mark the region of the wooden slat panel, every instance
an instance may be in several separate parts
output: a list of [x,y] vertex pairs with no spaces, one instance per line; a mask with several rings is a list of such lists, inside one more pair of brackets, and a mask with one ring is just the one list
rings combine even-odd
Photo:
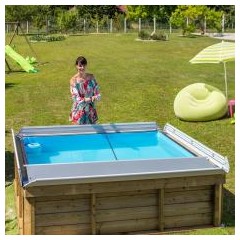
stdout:
[[159,217],[158,215],[159,223],[159,230],[162,231],[164,230],[164,222],[165,210],[164,201],[165,203],[164,198],[164,189],[159,189],[158,198],[158,211]]
[[36,214],[52,213],[71,212],[87,211],[90,210],[90,198],[78,198],[76,199],[64,200],[50,201],[46,201],[36,202]]
[[175,188],[165,188],[165,193],[170,192],[188,191],[204,190],[211,190],[213,189],[213,185],[211,184],[212,185],[196,186],[190,186]]
[[14,184],[15,182],[14,187],[15,193],[18,197],[19,195],[19,191],[21,191],[21,189],[19,175],[17,168],[17,162],[15,154],[14,156]]
[[72,195],[65,195],[49,196],[44,196],[40,197],[42,196],[36,198],[37,203],[38,202],[55,201],[69,200],[70,202],[70,200],[81,199],[90,199],[89,194],[76,194]]
[[20,189],[20,195],[17,197],[19,198],[18,205],[19,208],[17,213],[18,215],[18,225],[20,234],[24,234],[24,228],[23,230],[24,224],[24,202],[23,193],[23,189]]
[[98,196],[97,207],[98,210],[105,209],[125,208],[130,207],[150,206],[157,206],[157,194],[149,194],[133,195],[122,196],[122,192],[118,193],[118,196],[110,197],[103,197],[105,198],[99,197]]
[[141,199],[141,195],[150,194],[157,194],[158,190],[151,189],[147,189],[147,190],[128,191],[114,192],[108,192],[102,193],[98,193],[98,198],[105,198],[119,196],[119,195],[124,196],[139,196]]
[[96,194],[91,194],[91,227],[92,231],[91,231],[94,236],[96,233]]
[[82,184],[66,185],[58,185],[38,187],[30,187],[26,189],[25,194],[26,197],[47,196],[54,196],[84,194],[98,193],[111,192],[131,191],[152,189],[169,188],[187,187],[194,186],[206,185],[223,184],[225,181],[225,175],[210,175],[208,176],[182,177],[177,178],[161,179],[156,179],[133,181],[110,182]]
[[123,233],[140,231],[153,230],[157,230],[158,228],[158,219],[156,218],[150,218],[148,219],[136,219],[120,221],[106,222],[102,222],[98,224],[97,225],[97,233],[100,234],[119,234]]
[[218,184],[215,185],[214,194],[214,226],[219,226],[221,224],[222,210],[222,185]]
[[198,190],[194,191],[189,191],[169,192],[165,193],[165,203],[166,205],[170,204],[183,203],[193,202],[208,201],[212,201],[213,199],[213,191],[209,190]]
[[195,227],[198,225],[208,225],[212,224],[213,220],[212,222],[213,214],[211,213],[202,213],[200,214],[187,215],[181,216],[177,216],[165,217],[165,228],[185,227]]
[[156,206],[150,206],[146,207],[127,208],[103,210],[98,210],[96,217],[97,222],[112,221],[116,221],[132,219],[152,218],[158,218],[158,207]]
[[20,196],[16,194],[16,180],[14,180],[14,184],[15,196],[15,204],[16,208],[17,218],[20,218],[22,214],[21,211],[21,204],[22,206],[21,202],[21,198],[22,200],[21,196]]
[[24,214],[23,223],[23,234],[27,235],[31,235],[35,234],[35,213],[34,215],[35,207],[34,208],[35,199],[33,198],[24,198],[24,205],[23,212],[24,210],[23,216]]
[[58,213],[46,214],[36,215],[36,226],[47,226],[56,225],[54,226],[61,225],[75,224],[84,223],[90,223],[90,211],[85,211],[81,212],[74,212]]
[[41,235],[82,235],[91,234],[91,229],[90,224],[75,224],[77,225],[73,225],[55,226],[50,226],[36,227],[36,234]]
[[24,190],[20,189],[18,199],[18,215],[21,219],[23,216],[23,203],[24,205],[23,201],[24,203],[23,195],[23,191]]
[[196,202],[192,203],[176,204],[169,205],[165,205],[164,208],[164,213],[165,217],[172,216],[180,216],[184,217],[186,215],[204,213],[209,213],[213,211],[213,204],[210,202]]
[[[68,185],[36,187],[25,190],[25,196],[29,195],[33,197],[35,193],[41,197],[34,198],[31,204],[31,197],[27,203],[25,197],[24,202],[24,234],[40,234],[110,234],[114,233],[153,230],[177,227],[189,227],[199,225],[218,223],[221,216],[221,197],[219,187],[215,187],[215,196],[214,193],[214,183],[218,186],[222,184],[225,180],[225,175],[214,175],[210,176],[205,176],[165,179],[100,183]],[[164,187],[164,194],[158,189]],[[214,212],[214,202],[217,205]],[[37,214],[34,219],[34,209]]]
[[24,234],[23,229],[23,218],[18,218],[18,222],[19,234],[22,235]]
[[23,195],[23,190],[20,184],[19,176],[17,168],[16,158],[14,155],[14,186],[15,200],[16,212],[18,223],[19,234],[23,234],[24,229],[23,228],[23,209],[24,205],[23,200],[24,202]]

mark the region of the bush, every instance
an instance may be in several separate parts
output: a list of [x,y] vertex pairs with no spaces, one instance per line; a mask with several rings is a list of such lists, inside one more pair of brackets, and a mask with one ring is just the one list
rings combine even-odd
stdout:
[[143,30],[142,30],[138,33],[138,37],[143,40],[149,40],[150,38],[150,34],[147,32]]
[[191,33],[195,32],[196,28],[194,24],[189,24],[189,25],[184,27],[183,30],[183,35],[185,36],[189,36]]
[[155,33],[151,35],[150,38],[150,39],[155,40],[159,40],[166,41],[167,39],[167,35],[162,33]]
[[36,36],[32,36],[28,39],[30,39],[30,41],[44,41],[46,42],[59,41],[65,40],[65,37],[61,35],[57,36],[53,36],[51,35],[47,36],[43,35],[34,35]]
[[157,32],[150,33],[143,30],[141,30],[138,35],[138,39],[139,38],[143,40],[160,40],[164,41],[168,40],[168,36],[164,33],[158,33],[160,32],[156,33]]

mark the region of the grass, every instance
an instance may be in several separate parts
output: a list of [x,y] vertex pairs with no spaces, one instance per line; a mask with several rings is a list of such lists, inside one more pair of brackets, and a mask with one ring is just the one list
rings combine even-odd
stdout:
[[[6,119],[6,142],[5,146],[6,156],[5,164],[6,168],[6,221],[6,234],[16,234],[17,232],[12,183],[13,179],[13,149],[11,135],[11,127],[17,132],[22,126],[55,125],[69,124],[68,117],[71,106],[69,90],[69,79],[75,72],[74,61],[78,55],[85,55],[89,61],[88,71],[94,73],[101,88],[102,98],[98,105],[99,123],[133,122],[144,121],[155,121],[161,126],[168,122],[193,137],[222,155],[228,156],[230,164],[230,171],[227,175],[227,180],[224,191],[223,222],[224,227],[218,228],[198,229],[176,234],[202,234],[206,235],[225,234],[234,234],[235,230],[235,126],[230,123],[230,118],[224,118],[220,120],[207,122],[185,122],[176,118],[173,109],[173,105],[176,94],[184,87],[195,82],[203,82],[214,86],[224,91],[224,73],[222,64],[208,64],[190,65],[189,60],[205,47],[221,41],[205,37],[186,38],[175,35],[170,35],[170,41],[150,42],[143,42],[135,41],[137,34],[96,35],[72,36],[63,41],[44,43],[34,43],[33,47],[38,55],[38,60],[46,63],[38,67],[39,73],[31,74],[16,71],[6,75],[5,91]],[[232,62],[227,64],[229,98],[234,98],[235,84],[235,66]],[[31,53],[23,37],[17,37],[13,40],[17,50],[25,56]],[[10,64],[17,70],[21,68],[8,59]]]

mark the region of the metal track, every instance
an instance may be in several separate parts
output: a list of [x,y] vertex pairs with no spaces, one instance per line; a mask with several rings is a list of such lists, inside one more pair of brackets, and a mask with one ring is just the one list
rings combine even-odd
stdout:
[[222,169],[227,173],[229,172],[229,163],[227,157],[223,157],[223,156],[217,153],[203,144],[192,138],[171,125],[167,123],[163,128],[163,132],[177,142],[178,142],[182,144],[191,151],[191,150],[200,155],[205,157],[214,164],[221,168]]

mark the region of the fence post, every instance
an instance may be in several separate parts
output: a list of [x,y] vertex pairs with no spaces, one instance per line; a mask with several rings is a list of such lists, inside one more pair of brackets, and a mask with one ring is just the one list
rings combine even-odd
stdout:
[[48,34],[49,30],[48,26],[49,28],[48,19],[48,18],[46,16],[46,34]]
[[86,32],[86,20],[85,19],[83,20],[84,26],[83,25],[84,30],[84,35]]
[[113,27],[113,21],[111,17],[110,22],[110,33],[112,33]]
[[222,33],[224,33],[224,29],[225,21],[225,15],[223,13],[222,18],[222,25],[221,23],[222,27]]
[[204,18],[204,35],[207,31],[207,26],[206,19],[206,15]]
[[154,29],[153,31],[155,34],[156,30],[156,18],[155,15],[153,21],[154,19]]
[[138,29],[139,27],[139,33],[141,30],[141,18],[139,18],[139,24]]
[[29,21],[27,19],[26,26],[26,32],[28,35],[29,31]]
[[98,25],[98,21],[97,19],[96,26],[97,34],[99,32]]
[[127,20],[125,16],[124,21],[124,33],[128,32],[127,31]]
[[170,21],[169,30],[170,35],[172,32],[172,26]]

